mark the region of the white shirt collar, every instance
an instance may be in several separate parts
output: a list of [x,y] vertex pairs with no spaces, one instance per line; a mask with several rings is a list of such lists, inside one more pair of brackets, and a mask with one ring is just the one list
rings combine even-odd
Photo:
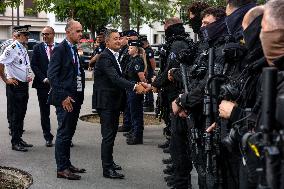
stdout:
[[116,52],[109,48],[108,48],[112,53],[115,57],[117,60],[119,56],[119,52]]

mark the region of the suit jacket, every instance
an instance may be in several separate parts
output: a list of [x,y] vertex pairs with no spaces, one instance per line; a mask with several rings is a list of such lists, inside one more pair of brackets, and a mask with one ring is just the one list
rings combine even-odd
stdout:
[[117,62],[114,56],[110,50],[106,48],[101,54],[98,60],[95,65],[94,71],[93,102],[93,107],[97,109],[123,110],[124,108],[126,97],[126,93],[125,89],[129,90],[133,90],[135,84],[123,78]]
[[[49,96],[49,103],[56,106],[60,106],[63,100],[69,96],[73,98],[77,102],[82,104],[83,102],[84,93],[80,93],[81,95],[77,92],[77,85],[78,65],[73,62],[73,56],[70,48],[66,40],[63,40],[58,46],[54,48],[50,61],[48,68],[47,75],[50,82],[51,89]],[[85,73],[81,61],[80,64],[80,71],[82,79],[83,91],[85,87]]]
[[32,86],[34,88],[40,89],[43,88],[48,89],[50,88],[49,84],[44,83],[43,81],[46,77],[47,79],[47,71],[49,62],[48,57],[46,53],[44,41],[42,43],[35,45],[33,49],[33,53],[31,63],[31,67],[35,75],[35,77]]

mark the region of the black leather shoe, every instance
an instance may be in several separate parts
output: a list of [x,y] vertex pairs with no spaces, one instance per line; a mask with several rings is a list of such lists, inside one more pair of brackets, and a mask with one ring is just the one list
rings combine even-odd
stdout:
[[21,140],[19,144],[23,146],[24,147],[33,147],[33,145],[32,144],[28,144],[28,143],[22,140]]
[[168,140],[166,141],[164,142],[166,143],[158,144],[158,148],[160,148],[164,149],[169,147],[169,141]]
[[69,168],[69,170],[73,173],[85,173],[86,171],[86,169],[83,169],[82,167],[82,169],[74,167],[72,164]]
[[46,143],[46,147],[52,147],[53,145],[52,140],[47,140]]
[[104,169],[103,171],[103,175],[105,178],[118,179],[124,179],[124,175],[117,172],[112,168],[108,168],[110,169]]
[[113,166],[112,164],[114,170],[122,170],[122,168],[119,164],[118,166],[115,162],[113,162]]
[[171,157],[167,159],[163,159],[162,162],[165,164],[171,164],[172,162],[172,158]]
[[20,144],[14,144],[16,145],[12,145],[12,150],[24,152],[27,152],[29,150],[27,149],[23,146]]
[[123,136],[127,137],[127,138],[132,136],[133,132],[132,134],[132,131],[130,131],[128,132],[123,134]]
[[170,152],[169,148],[166,148],[162,150],[164,151],[162,152],[166,153],[170,153]]
[[68,169],[63,170],[65,171],[57,172],[57,178],[62,178],[70,180],[80,180],[81,178],[82,177],[73,173]]
[[164,178],[165,182],[173,181],[174,180],[174,176],[170,175],[165,177]]
[[71,140],[70,147],[74,147],[74,145],[72,141]]
[[138,137],[140,138],[136,137],[131,137],[133,138],[128,138],[127,140],[127,144],[130,145],[144,144],[143,143],[143,137]]
[[164,173],[170,175],[171,175],[175,172],[174,171],[173,167],[168,167],[167,165],[167,168],[163,170]]
[[9,131],[9,135],[12,136],[12,132],[10,128]]
[[118,132],[128,132],[132,129],[129,127],[122,126],[118,127]]

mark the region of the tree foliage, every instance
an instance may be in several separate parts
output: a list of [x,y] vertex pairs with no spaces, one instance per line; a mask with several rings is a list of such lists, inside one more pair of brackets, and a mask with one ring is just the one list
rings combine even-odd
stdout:
[[139,31],[139,27],[143,24],[148,24],[152,23],[156,21],[164,21],[167,16],[173,15],[174,11],[174,10],[173,6],[169,6],[169,1],[167,0],[153,0],[149,1],[145,0],[131,0],[130,3],[130,10],[131,20],[130,18],[131,25],[136,26],[137,31]]
[[52,12],[55,14],[58,19],[62,21],[71,18],[78,20],[82,24],[85,29],[89,29],[93,35],[97,29],[107,25],[110,22],[112,18],[118,14],[119,8],[119,0],[62,0],[33,0],[36,1],[37,9]]

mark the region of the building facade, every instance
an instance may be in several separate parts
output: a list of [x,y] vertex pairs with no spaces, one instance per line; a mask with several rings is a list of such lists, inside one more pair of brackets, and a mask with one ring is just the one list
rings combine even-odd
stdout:
[[19,6],[19,10],[17,11],[17,8],[15,8],[7,7],[6,10],[0,13],[0,39],[5,40],[3,39],[8,39],[12,38],[12,28],[17,25],[17,13],[18,11],[19,13],[19,25],[29,25],[33,26],[30,29],[31,34],[30,39],[40,40],[40,33],[44,27],[48,24],[48,18],[46,13],[44,12],[40,12],[38,13],[33,11],[32,7],[33,5],[33,0],[24,0],[22,4]]

